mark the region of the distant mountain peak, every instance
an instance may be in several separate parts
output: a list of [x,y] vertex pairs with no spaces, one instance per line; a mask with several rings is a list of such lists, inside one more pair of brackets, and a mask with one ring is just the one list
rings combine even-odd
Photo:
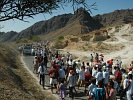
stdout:
[[85,8],[81,7],[75,11],[74,14],[79,16],[82,15],[89,15],[90,17],[90,14]]

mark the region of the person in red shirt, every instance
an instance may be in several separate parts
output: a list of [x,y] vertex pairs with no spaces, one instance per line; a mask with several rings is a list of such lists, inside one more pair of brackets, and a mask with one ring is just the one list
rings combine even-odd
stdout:
[[53,65],[53,68],[51,69],[50,70],[48,73],[50,77],[50,81],[51,89],[51,93],[53,93],[53,84],[54,86],[57,90],[57,81],[59,76],[58,69],[56,67],[58,66]]
[[40,64],[43,60],[43,56],[40,54],[37,58],[38,62],[38,66],[40,66]]
[[111,75],[112,73],[112,71],[113,59],[110,60],[106,62],[110,63],[109,64],[109,71]]
[[85,72],[85,93],[86,91],[87,86],[89,86],[89,82],[92,77],[92,75],[87,72]]
[[117,69],[116,76],[117,77],[115,77],[118,84],[118,88],[119,88],[122,78],[122,74],[119,67],[117,67],[116,71]]

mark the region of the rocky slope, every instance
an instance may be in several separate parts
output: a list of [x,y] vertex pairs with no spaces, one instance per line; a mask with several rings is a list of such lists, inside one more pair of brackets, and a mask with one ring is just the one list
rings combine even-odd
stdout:
[[101,15],[97,15],[93,17],[94,19],[101,23],[104,27],[107,26],[112,26],[117,24],[121,24],[125,23],[125,24],[133,22],[133,9],[127,9],[125,10],[117,10],[113,12]]
[[57,98],[52,95],[51,94],[47,92],[47,90],[42,89],[42,88],[30,73],[25,69],[23,64],[20,60],[19,53],[11,47],[15,47],[14,46],[13,44],[4,44],[0,43],[0,76],[0,100],[42,100],[43,97],[43,100],[57,100]]

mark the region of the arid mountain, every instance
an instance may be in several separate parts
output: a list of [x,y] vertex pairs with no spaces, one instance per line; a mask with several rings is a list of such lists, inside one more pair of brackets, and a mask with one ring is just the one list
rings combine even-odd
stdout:
[[116,25],[120,24],[124,24],[125,22],[125,24],[133,22],[133,9],[128,9],[124,10],[117,10],[111,13],[104,14],[102,15],[97,15],[93,17],[94,19],[101,23],[104,27],[108,26],[112,26],[118,24]]
[[5,32],[0,32],[0,40],[1,42],[5,42],[11,39],[13,39],[11,38],[18,34],[17,32],[11,31],[10,32],[4,33]]
[[[45,35],[50,33],[53,32],[60,30],[62,30],[64,28],[66,32],[68,31],[69,33],[66,34],[75,34],[87,33],[92,31],[96,29],[98,29],[102,27],[102,25],[93,19],[87,11],[82,8],[81,8],[76,11],[75,10],[75,14],[65,14],[56,16],[50,19],[45,21],[41,21],[36,23],[30,27],[22,31],[15,37],[12,39],[14,40],[18,39],[32,35],[43,35],[41,34]],[[66,33],[61,32],[62,36],[63,35]],[[71,29],[72,29],[71,32],[68,30]],[[74,27],[76,26],[74,25],[78,26],[78,27]],[[77,28],[78,28],[78,32],[77,29]],[[76,29],[76,33],[75,31]]]
[[[66,35],[71,34],[69,35],[85,34],[95,30],[97,30],[104,27],[110,26],[127,23],[133,22],[133,9],[121,10],[117,10],[111,13],[101,15],[97,15],[93,17],[91,16],[90,15],[85,9],[81,8],[80,8],[72,14],[66,14],[55,16],[50,19],[45,21],[41,21],[36,23],[28,28],[20,32],[20,33],[13,36],[11,37],[13,38],[4,39],[0,39],[0,41],[15,41],[19,39],[34,35],[40,35],[44,38],[42,39],[49,39],[54,38],[60,35]],[[3,37],[2,34],[0,38]]]

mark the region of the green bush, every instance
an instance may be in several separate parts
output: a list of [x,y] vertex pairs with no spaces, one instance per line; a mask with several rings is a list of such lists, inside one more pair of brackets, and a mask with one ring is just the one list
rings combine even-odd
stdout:
[[58,40],[63,40],[64,38],[64,36],[60,35],[59,37],[58,35]]
[[41,41],[41,38],[37,36],[33,36],[31,40],[34,42],[38,42]]
[[22,39],[21,42],[24,43],[28,43],[28,40],[26,39]]

